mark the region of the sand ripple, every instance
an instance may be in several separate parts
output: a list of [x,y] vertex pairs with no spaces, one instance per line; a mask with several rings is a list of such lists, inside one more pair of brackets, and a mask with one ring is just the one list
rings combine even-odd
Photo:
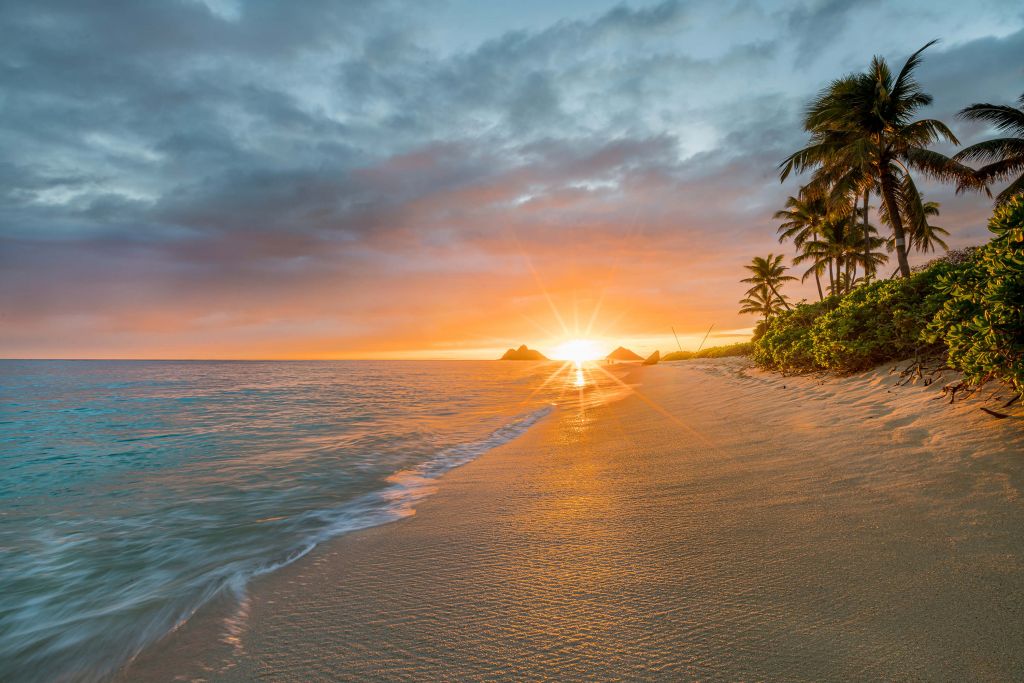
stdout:
[[[135,676],[160,680],[167,674],[226,680],[806,680],[1020,680],[1024,675],[1024,512],[1019,498],[1024,438],[1019,427],[977,418],[966,410],[932,411],[932,395],[917,387],[888,395],[884,375],[827,384],[737,372],[731,365],[645,368],[644,400],[627,400],[583,415],[562,411],[525,437],[448,476],[437,497],[425,503],[413,519],[346,537],[255,586],[238,651],[212,638],[222,624],[212,617],[136,665]],[[185,656],[198,662],[194,670],[181,666]]]

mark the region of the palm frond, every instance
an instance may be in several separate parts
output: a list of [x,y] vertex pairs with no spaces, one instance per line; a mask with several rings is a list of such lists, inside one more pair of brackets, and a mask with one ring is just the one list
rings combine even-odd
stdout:
[[1024,193],[1024,174],[1013,182],[1001,192],[997,195],[996,202],[997,206],[1001,206],[1007,203],[1011,198]]
[[963,149],[952,157],[955,161],[984,161],[992,159],[1002,159],[1015,156],[1024,158],[1024,138],[998,138],[974,144]]
[[977,169],[976,176],[980,181],[985,183],[998,182],[1006,180],[1017,174],[1024,172],[1024,156],[1019,156],[1006,159],[989,164]]
[[[957,117],[966,120],[981,121],[992,125],[1001,133],[1012,132],[1018,135],[1024,135],[1024,110],[1007,105],[998,105],[986,103],[976,103],[958,112]],[[1020,100],[1024,105],[1024,94]]]
[[905,125],[901,131],[901,135],[910,145],[921,147],[943,141],[956,145],[960,144],[954,133],[941,121],[934,119],[921,119]]
[[952,182],[970,183],[978,181],[974,170],[941,153],[919,147],[908,147],[903,155],[910,166],[919,171],[923,172],[927,177],[941,181]]
[[938,39],[933,39],[914,52],[906,61],[895,81],[890,92],[890,98],[897,101],[902,100],[908,100],[906,107],[908,114],[920,106],[924,106],[931,103],[932,98],[920,91],[920,87],[913,77],[913,73],[921,63],[923,52],[937,43]]

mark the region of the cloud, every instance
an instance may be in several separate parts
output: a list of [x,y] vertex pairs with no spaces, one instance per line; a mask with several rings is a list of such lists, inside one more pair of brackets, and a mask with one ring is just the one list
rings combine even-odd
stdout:
[[[814,55],[808,69],[826,78],[866,64],[860,22],[892,26],[893,11],[879,5],[806,4],[784,11],[757,3],[673,2],[621,5],[588,17],[567,17],[540,27],[488,34],[460,49],[441,50],[429,40],[432,6],[406,2],[123,2],[46,1],[13,3],[0,19],[0,315],[7,333],[0,337],[0,354],[250,355],[383,349],[442,348],[514,333],[525,321],[550,318],[534,272],[558,301],[604,299],[631,313],[613,331],[633,335],[660,329],[668,318],[703,328],[713,320],[732,329],[749,323],[735,314],[736,269],[754,253],[779,250],[770,216],[796,185],[779,185],[774,165],[804,140],[797,121],[804,102],[823,82],[793,63]],[[921,76],[943,118],[975,99],[1012,99],[1020,92],[1021,17],[997,5],[980,12],[963,38],[950,18],[948,40],[928,54]],[[943,202],[945,226],[978,225],[988,204],[937,186],[925,190]],[[983,34],[992,17],[1003,18],[1001,34]],[[940,21],[920,10],[924,32]],[[954,232],[954,244],[980,235]]]
[[790,35],[794,36],[798,44],[797,55],[798,63],[812,59],[832,42],[846,33],[850,20],[850,15],[865,8],[879,5],[879,0],[868,0],[864,2],[851,2],[847,0],[811,0],[795,4],[786,17],[786,22]]

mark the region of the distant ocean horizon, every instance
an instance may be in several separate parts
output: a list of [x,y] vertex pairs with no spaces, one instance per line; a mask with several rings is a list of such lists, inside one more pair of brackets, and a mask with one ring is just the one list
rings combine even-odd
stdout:
[[548,362],[505,362],[461,360],[0,360],[0,502],[0,680],[102,680],[218,595],[243,596],[248,579],[292,562],[329,537],[407,517],[439,476],[524,433],[558,406],[588,407],[624,393],[617,379],[598,369]]

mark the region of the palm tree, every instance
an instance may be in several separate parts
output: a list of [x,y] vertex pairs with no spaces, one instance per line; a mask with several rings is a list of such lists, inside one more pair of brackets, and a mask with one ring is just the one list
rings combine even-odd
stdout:
[[[975,144],[962,150],[953,157],[956,161],[986,161],[991,162],[977,170],[977,180],[985,185],[1017,177],[996,198],[997,205],[1003,205],[1013,196],[1024,193],[1024,93],[1018,99],[1019,107],[981,103],[974,104],[960,111],[957,116],[963,119],[981,121],[994,125],[1000,133],[1009,133],[1011,137],[998,138]],[[971,184],[962,184],[959,189],[969,188]]]
[[949,232],[943,228],[932,224],[928,220],[928,216],[938,216],[940,212],[940,206],[938,202],[932,201],[925,201],[922,206],[923,210],[922,221],[919,227],[915,227],[911,237],[911,245],[915,250],[924,253],[937,251],[936,245],[944,251],[949,251],[948,245],[941,237],[949,236]]
[[[785,221],[778,227],[779,243],[787,239],[792,239],[796,248],[801,250],[808,241],[816,239],[820,233],[820,227],[828,217],[830,210],[827,202],[823,196],[801,192],[797,197],[791,196],[787,198],[784,209],[776,212],[772,218]],[[824,297],[821,281],[822,267],[816,265],[803,276],[802,282],[813,272],[821,301]]]
[[[887,242],[877,236],[877,231],[874,226],[868,225],[868,249],[864,252],[864,241],[861,236],[862,226],[858,225],[854,217],[850,215],[840,215],[831,217],[822,224],[819,236],[804,243],[800,252],[793,260],[795,265],[810,262],[810,267],[803,275],[803,281],[813,272],[827,270],[829,277],[829,294],[842,294],[851,290],[853,286],[864,279],[857,277],[857,267],[869,264],[864,272],[870,272],[878,265],[886,260],[886,254],[876,251]],[[865,252],[869,256],[865,262]]]
[[[863,282],[869,282],[872,275],[877,272],[878,267],[884,265],[888,260],[888,255],[879,249],[888,246],[888,240],[879,237],[877,229],[868,223],[867,228],[867,237],[862,238],[862,243],[856,247],[857,257],[864,269]],[[854,285],[859,284],[855,280]]]
[[[940,216],[940,203],[933,201],[923,201],[923,194],[920,207],[906,207],[909,215],[908,230],[911,248],[922,253],[936,250],[936,245],[944,251],[948,251],[948,245],[943,238],[949,235],[948,231],[941,227],[932,224],[928,218]],[[881,213],[881,219],[884,224],[891,225],[887,212],[883,206]],[[891,250],[895,245],[889,244]]]
[[769,292],[768,288],[762,287],[749,291],[747,296],[739,301],[742,306],[739,312],[741,314],[754,314],[761,315],[766,320],[777,314],[780,309],[779,304],[779,299]]
[[[796,280],[793,276],[784,275],[787,267],[781,264],[785,256],[769,254],[767,258],[761,257],[754,257],[750,264],[743,266],[751,272],[752,276],[740,281],[753,286],[746,291],[746,298],[739,302],[745,306],[740,312],[760,312],[767,318],[776,313],[781,306],[790,311],[790,306],[785,296],[779,291],[785,282]],[[760,308],[756,311],[746,309],[751,306]]]
[[921,61],[921,54],[936,41],[931,41],[910,56],[895,79],[885,59],[875,56],[867,72],[846,76],[834,81],[813,100],[805,116],[805,129],[812,134],[810,144],[780,163],[780,179],[784,181],[790,172],[816,168],[814,183],[848,196],[879,191],[890,216],[900,273],[905,277],[910,275],[903,215],[898,208],[912,205],[919,214],[921,200],[912,181],[907,183],[912,168],[938,180],[955,180],[964,183],[976,183],[972,170],[939,153],[925,147],[941,140],[959,144],[954,134],[942,122],[932,119],[914,120],[915,111],[933,101],[914,79],[914,72]]
[[[834,268],[836,253],[831,225],[826,225],[821,233],[803,243],[800,252],[793,260],[794,266],[809,262],[810,266],[801,277],[801,282],[805,281],[811,274],[815,274],[820,280],[820,275],[827,271],[829,283],[828,289],[830,293],[835,293],[836,281]],[[819,285],[819,300],[825,299]]]

